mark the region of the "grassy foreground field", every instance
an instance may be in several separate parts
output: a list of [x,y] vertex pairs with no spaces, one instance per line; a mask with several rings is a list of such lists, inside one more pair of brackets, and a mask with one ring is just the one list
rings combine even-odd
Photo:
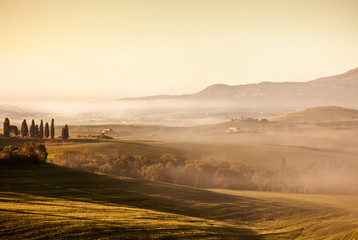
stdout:
[[110,238],[131,239],[291,239],[354,239],[358,237],[358,221],[357,196],[303,195],[281,194],[261,192],[199,189],[170,184],[103,175],[80,171],[49,164],[44,165],[1,167],[0,173],[0,239],[62,239],[77,238],[106,239]]

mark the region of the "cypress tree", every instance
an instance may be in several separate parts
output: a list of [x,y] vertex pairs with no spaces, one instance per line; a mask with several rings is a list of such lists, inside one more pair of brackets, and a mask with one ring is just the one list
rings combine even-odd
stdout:
[[62,138],[64,139],[68,139],[69,135],[68,129],[68,125],[66,124],[64,128],[63,126],[62,133]]
[[51,124],[51,139],[54,139],[55,134],[54,125],[54,119],[52,119]]
[[49,136],[49,126],[48,122],[46,122],[45,127],[45,137],[48,138]]
[[69,133],[68,126],[66,123],[65,127],[66,139],[70,138],[69,137]]
[[32,123],[30,127],[30,137],[33,138],[35,137],[35,122],[33,118]]
[[41,119],[40,127],[39,132],[39,137],[41,140],[44,136],[43,127],[43,120]]
[[39,129],[38,125],[35,125],[35,137],[38,138],[39,136]]
[[22,137],[26,137],[28,134],[28,128],[25,118],[22,123],[21,130],[21,135]]
[[4,122],[3,133],[3,134],[5,137],[9,137],[10,135],[10,122],[8,118],[6,118]]

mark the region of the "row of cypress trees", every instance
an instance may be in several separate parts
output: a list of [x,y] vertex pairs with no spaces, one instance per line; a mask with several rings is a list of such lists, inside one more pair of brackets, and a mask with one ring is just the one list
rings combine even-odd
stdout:
[[30,130],[28,130],[28,128],[26,120],[24,119],[21,126],[21,130],[20,132],[23,137],[30,135],[31,138],[39,138],[41,139],[45,137],[48,138],[50,135],[53,140],[55,135],[54,124],[54,119],[51,120],[51,130],[49,127],[48,121],[47,123],[46,121],[45,128],[44,130],[43,120],[41,118],[40,127],[37,124],[36,126],[34,119],[33,119],[31,123]]
[[[25,118],[23,121],[19,132],[16,126],[14,126],[10,125],[10,121],[7,117],[4,122],[3,134],[5,137],[9,137],[11,132],[11,131],[15,133],[15,135],[21,134],[22,137],[26,137],[30,136],[32,138],[47,138],[51,137],[53,140],[55,136],[54,119],[51,120],[51,125],[50,128],[48,122],[47,121],[44,128],[43,121],[41,118],[40,126],[36,125],[34,119],[33,119],[29,131],[27,123]],[[62,130],[62,138],[64,139],[68,139],[69,135],[68,127],[67,123],[64,128]]]

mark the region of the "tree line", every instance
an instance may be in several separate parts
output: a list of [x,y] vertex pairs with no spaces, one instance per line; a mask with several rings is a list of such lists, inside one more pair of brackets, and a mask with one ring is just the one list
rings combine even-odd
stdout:
[[[29,129],[27,124],[26,119],[24,119],[21,125],[21,129],[19,130],[17,126],[13,125],[10,125],[10,121],[9,118],[5,118],[3,130],[3,136],[6,137],[10,137],[11,134],[17,136],[21,135],[22,137],[39,138],[39,139],[48,138],[54,139],[55,137],[55,130],[54,119],[51,120],[51,125],[47,122],[43,125],[43,120],[41,119],[39,127],[36,123],[35,125],[35,121],[33,118],[32,120],[30,128]],[[69,139],[69,134],[68,125],[66,124],[64,128],[63,126],[62,132],[62,136],[60,136],[64,139]]]
[[223,188],[228,189],[251,190],[270,191],[292,193],[358,193],[358,166],[338,162],[316,163],[308,165],[301,169],[295,169],[286,165],[286,160],[282,159],[281,166],[276,170],[268,170],[249,167],[242,163],[227,161],[223,161],[212,159],[186,159],[183,155],[179,155],[170,153],[159,156],[141,155],[114,154],[109,156],[103,156],[90,151],[75,152],[71,151],[64,151],[62,155],[58,155],[49,161],[56,164],[72,168],[76,168],[84,170],[128,177],[140,178],[155,181],[159,181],[204,188]]

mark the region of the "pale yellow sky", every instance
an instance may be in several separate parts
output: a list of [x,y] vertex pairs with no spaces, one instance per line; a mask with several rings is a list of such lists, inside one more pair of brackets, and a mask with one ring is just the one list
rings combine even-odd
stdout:
[[318,77],[342,73],[358,66],[358,1],[354,0],[215,0],[130,0],[126,1],[116,0],[0,0],[0,100],[4,102],[18,99],[22,100],[83,99],[111,99],[134,96],[193,93],[215,83],[235,85],[265,81],[308,81]]

